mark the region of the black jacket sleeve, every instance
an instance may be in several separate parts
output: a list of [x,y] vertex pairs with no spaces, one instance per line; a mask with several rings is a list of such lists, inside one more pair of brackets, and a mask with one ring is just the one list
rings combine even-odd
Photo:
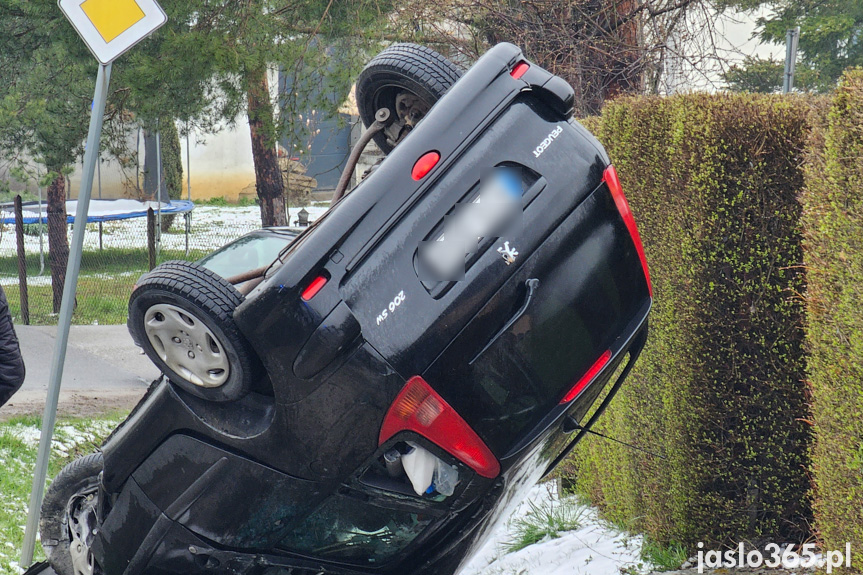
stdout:
[[25,368],[19,345],[18,339],[13,326],[12,319],[5,293],[0,286],[0,406],[4,405],[9,399],[23,384],[25,376]]

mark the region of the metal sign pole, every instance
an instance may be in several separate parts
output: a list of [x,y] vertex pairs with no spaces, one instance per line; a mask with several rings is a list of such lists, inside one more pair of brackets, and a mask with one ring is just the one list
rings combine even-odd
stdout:
[[141,127],[139,126],[137,130],[136,139],[136,194],[141,198],[142,190],[141,192],[140,179],[141,170],[140,163],[140,149]]
[[187,200],[191,201],[191,180],[190,153],[190,134],[187,122],[186,144],[187,150],[187,189]]
[[[102,198],[102,190],[101,167],[101,154],[97,161],[97,167],[98,195],[98,199],[101,200]],[[102,221],[98,221],[99,247],[99,252],[103,251],[103,225]]]
[[58,322],[57,336],[51,364],[48,393],[42,421],[40,442],[33,481],[21,558],[21,566],[29,566],[32,562],[51,449],[60,389],[75,298],[88,211],[99,148],[112,64],[100,65],[97,77],[95,92],[84,159],[84,167],[78,199],[74,228]]
[[791,92],[793,87],[800,32],[800,26],[787,30],[786,41],[786,48],[785,71],[783,81],[783,88],[782,93],[787,94]]

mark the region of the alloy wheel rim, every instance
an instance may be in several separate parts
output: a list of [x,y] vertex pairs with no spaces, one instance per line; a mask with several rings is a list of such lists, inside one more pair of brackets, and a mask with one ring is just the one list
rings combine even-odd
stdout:
[[96,510],[98,501],[96,489],[75,495],[69,502],[66,513],[66,522],[69,538],[69,551],[72,561],[74,575],[92,575],[96,574],[95,561],[91,546],[92,541],[97,533],[97,523]]

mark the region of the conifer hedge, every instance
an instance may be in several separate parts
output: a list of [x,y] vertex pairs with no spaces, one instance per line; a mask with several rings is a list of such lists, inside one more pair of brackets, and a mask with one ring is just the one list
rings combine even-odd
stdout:
[[850,542],[853,556],[852,565],[859,573],[863,568],[863,69],[847,73],[834,97],[825,125],[813,133],[812,149],[806,171],[806,189],[803,195],[805,240],[804,255],[808,278],[806,343],[810,354],[808,373],[812,391],[815,440],[812,452],[812,465],[815,482],[816,528],[826,550],[845,550],[845,542]]
[[609,517],[660,542],[728,544],[765,537],[780,541],[804,539],[810,525],[808,459],[811,431],[804,378],[802,253],[799,228],[801,209],[796,196],[803,186],[803,157],[809,131],[809,108],[801,99],[750,95],[689,95],[664,98],[637,98],[614,100],[590,126],[604,143],[617,169],[641,231],[654,284],[655,301],[648,344],[634,371],[598,425],[596,430],[657,452],[666,459],[652,458],[596,437],[587,437],[574,453],[576,485],[607,511]]

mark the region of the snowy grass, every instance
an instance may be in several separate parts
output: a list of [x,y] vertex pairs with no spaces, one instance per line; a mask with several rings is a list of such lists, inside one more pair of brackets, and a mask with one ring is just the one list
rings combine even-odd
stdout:
[[[458,575],[619,575],[623,573],[634,575],[648,572],[651,566],[642,559],[642,538],[617,530],[599,517],[597,511],[575,498],[559,495],[555,484],[551,482],[535,486],[526,500],[514,509],[509,518],[495,529],[490,538],[464,567]],[[545,531],[537,541],[515,550],[513,544],[535,538]],[[551,529],[546,526],[560,526],[567,522],[570,529]]]
[[[40,438],[40,417],[30,416],[0,422],[0,575],[19,575],[19,561],[38,446]],[[115,414],[99,420],[85,419],[60,419],[55,430],[49,467],[49,477],[54,477],[65,464],[78,457],[93,452],[116,425],[124,418],[125,414]],[[45,557],[37,540],[37,559]]]
[[504,545],[507,552],[516,552],[530,545],[558,538],[562,532],[573,531],[581,527],[585,509],[578,501],[571,497],[543,500],[537,503],[528,500],[528,510],[524,516],[513,519],[511,524],[513,536],[512,540]]

